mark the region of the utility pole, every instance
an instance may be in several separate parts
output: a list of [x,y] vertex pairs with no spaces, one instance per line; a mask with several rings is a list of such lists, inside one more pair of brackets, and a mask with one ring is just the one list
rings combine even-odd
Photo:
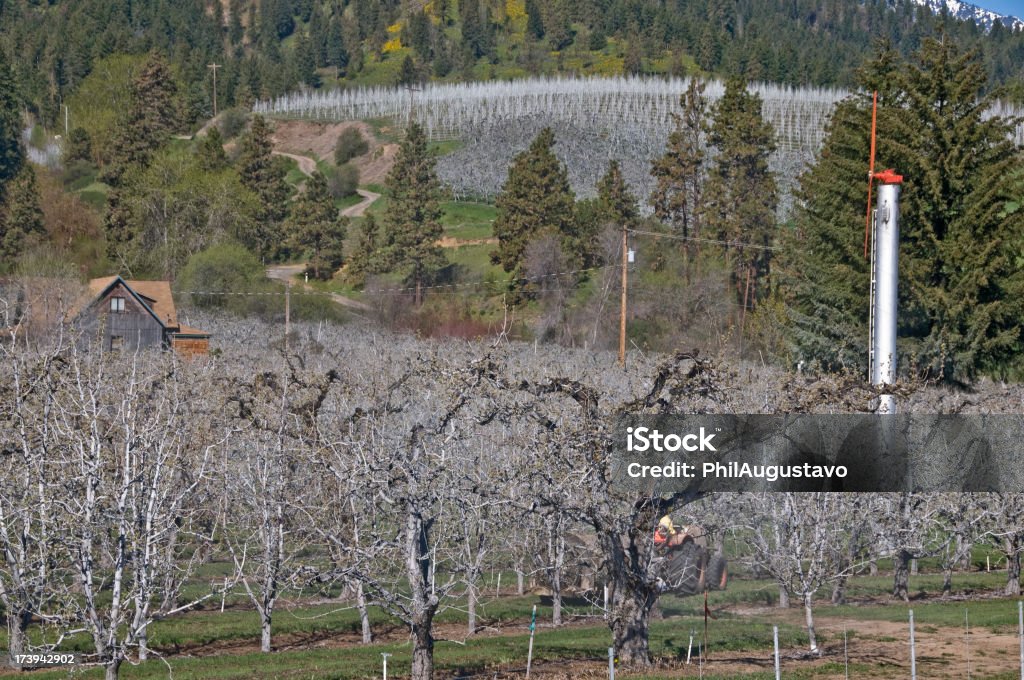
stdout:
[[218,67],[219,68],[223,66],[215,63],[210,63],[212,64],[208,64],[208,69],[211,69],[213,74],[213,112],[215,118],[217,115],[217,80],[216,75]]
[[285,333],[284,344],[286,353],[288,349],[288,343],[290,331],[290,295],[291,283],[290,278],[286,284],[285,303]]
[[622,256],[621,289],[620,325],[619,340],[619,354],[618,359],[620,367],[625,367],[626,325],[627,292],[628,284],[628,233],[627,226],[623,223],[622,230]]

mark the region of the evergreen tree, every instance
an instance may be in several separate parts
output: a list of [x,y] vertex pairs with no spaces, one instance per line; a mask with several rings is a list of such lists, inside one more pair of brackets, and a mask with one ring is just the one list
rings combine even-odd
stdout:
[[[704,95],[705,83],[694,78],[690,82],[686,93],[679,98],[683,111],[682,115],[674,114],[675,127],[668,140],[668,147],[664,155],[652,163],[651,174],[656,179],[656,187],[650,198],[657,218],[674,226],[678,233],[685,238],[700,236],[700,225],[703,192],[707,171],[704,138],[707,131],[707,99]],[[684,252],[689,252],[688,243],[684,241]]]
[[777,203],[776,184],[768,165],[769,157],[775,147],[773,128],[761,116],[762,103],[759,95],[748,92],[742,79],[732,78],[727,81],[725,93],[714,108],[712,124],[709,131],[709,142],[717,151],[704,196],[705,223],[715,237],[731,243],[726,254],[731,263],[738,298],[745,310],[752,306],[757,291],[769,272],[769,248],[774,240],[776,228],[775,213]]
[[311,254],[306,270],[308,274],[319,280],[328,280],[343,263],[343,245],[346,232],[347,218],[341,217],[328,188],[327,181],[321,173],[316,172],[306,181],[306,190],[293,205],[286,227],[291,242],[299,248],[308,250]]
[[582,249],[574,216],[574,195],[569,185],[566,168],[553,153],[555,138],[550,128],[544,128],[528,149],[517,155],[513,160],[501,193],[496,199],[497,217],[494,223],[494,233],[498,240],[498,249],[491,254],[491,260],[516,277],[521,276],[524,255],[530,242],[546,236],[553,236],[559,239],[565,254],[580,253]]
[[628,228],[634,228],[639,220],[639,212],[636,198],[631,193],[622,175],[618,161],[612,160],[606,173],[599,181],[597,187],[600,207],[607,220],[617,226]]
[[543,39],[545,32],[545,28],[542,14],[539,6],[537,0],[526,0],[525,5],[525,9],[527,16],[527,23],[526,30],[528,35],[537,40]]
[[402,34],[407,36],[407,42],[422,62],[429,62],[432,58],[431,33],[430,21],[424,9],[412,13]]
[[226,154],[223,148],[224,141],[218,126],[211,126],[205,136],[200,142],[197,149],[200,162],[200,167],[207,171],[215,172],[221,170],[226,167],[228,163]]
[[337,67],[340,74],[344,74],[346,70],[350,58],[346,46],[340,17],[331,21],[329,27],[326,40],[326,52],[327,64]]
[[31,165],[25,164],[21,170],[7,185],[5,199],[0,210],[0,269],[13,266],[17,259],[29,248],[41,242],[46,234],[35,173]]
[[406,272],[408,281],[416,287],[415,301],[418,306],[422,301],[422,287],[428,284],[447,263],[442,249],[437,243],[442,234],[440,199],[443,193],[436,172],[436,159],[428,152],[426,135],[422,127],[413,121],[409,128],[386,179],[388,203],[382,218],[382,225],[387,243],[382,259],[388,269]]
[[379,245],[378,240],[378,227],[372,214],[366,214],[359,229],[356,244],[347,262],[345,273],[346,279],[351,285],[362,286],[365,282],[367,274],[374,272],[374,265]]
[[167,142],[180,123],[180,111],[175,80],[167,64],[159,54],[152,51],[132,83],[131,104],[123,125],[123,133],[115,138],[112,163],[104,169],[103,178],[108,184],[116,185],[120,182],[125,171],[134,166],[143,168],[147,166],[154,151]]
[[316,59],[312,41],[306,33],[301,33],[297,40],[295,50],[295,59],[298,72],[298,78],[305,84],[315,88],[320,86],[320,77],[316,70]]
[[[915,369],[952,381],[969,381],[980,372],[1003,375],[1019,371],[1022,342],[1020,318],[1024,310],[1024,275],[1020,266],[1024,243],[1024,215],[1005,211],[1016,169],[1024,162],[1021,151],[1010,142],[1008,120],[986,118],[993,96],[985,97],[986,77],[975,54],[960,52],[951,40],[925,40],[913,64],[898,65],[884,55],[863,72],[869,89],[881,81],[896,83],[896,88],[880,90],[878,167],[893,167],[906,177],[901,196],[899,335],[900,357],[915,357]],[[802,248],[786,257],[794,344],[803,356],[828,365],[866,365],[868,266],[862,253],[869,104],[863,99],[847,101],[836,112],[820,161],[801,178],[802,209],[798,215]],[[872,78],[881,71],[890,74],[886,79]],[[840,324],[834,330],[826,325],[835,319]]]
[[242,183],[257,196],[260,206],[253,242],[243,244],[262,256],[270,255],[270,242],[271,236],[284,219],[287,207],[286,202],[289,194],[289,190],[284,180],[284,173],[279,165],[273,161],[269,127],[262,116],[257,115],[253,117],[250,131],[243,139],[237,164]]
[[19,173],[25,161],[25,152],[21,140],[21,121],[18,101],[15,94],[15,84],[13,75],[4,58],[4,50],[0,48],[0,200],[3,199],[4,186]]
[[420,82],[420,72],[412,56],[407,54],[403,60],[399,71],[397,83],[400,86],[411,86]]

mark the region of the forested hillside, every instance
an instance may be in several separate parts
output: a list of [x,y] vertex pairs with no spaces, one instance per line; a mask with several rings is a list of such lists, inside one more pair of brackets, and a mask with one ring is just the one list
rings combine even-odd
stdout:
[[189,123],[210,116],[213,106],[211,62],[223,66],[218,71],[218,97],[221,108],[281,94],[303,84],[310,87],[443,80],[481,80],[543,74],[702,73],[792,84],[852,85],[856,69],[878,39],[889,39],[906,56],[919,48],[922,39],[941,30],[964,47],[980,47],[990,83],[1018,83],[1024,58],[1024,35],[996,26],[988,33],[973,24],[933,14],[907,0],[855,2],[851,0],[673,0],[665,3],[652,0],[435,0],[426,4],[417,0],[186,0],[182,2],[82,0],[8,0],[0,3],[0,46],[14,67],[21,99],[48,123],[57,120],[62,105],[93,71],[118,54],[142,54],[155,49],[167,55],[187,94]]

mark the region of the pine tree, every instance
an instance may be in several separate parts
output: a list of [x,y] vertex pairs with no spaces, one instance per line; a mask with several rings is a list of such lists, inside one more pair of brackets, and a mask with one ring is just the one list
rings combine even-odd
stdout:
[[250,131],[243,139],[237,163],[242,183],[256,195],[260,203],[258,225],[253,242],[244,244],[251,250],[263,256],[270,254],[270,240],[278,225],[282,223],[286,213],[289,190],[284,180],[284,174],[278,164],[274,163],[270,138],[270,131],[263,116],[255,115],[253,119]]
[[422,287],[428,284],[447,263],[442,249],[437,243],[442,234],[440,199],[443,193],[436,172],[436,159],[428,152],[426,135],[422,127],[413,121],[410,125],[386,180],[388,203],[382,218],[382,225],[387,243],[382,259],[388,269],[406,272],[407,280],[416,287],[415,301],[418,306],[422,301]]
[[323,280],[330,279],[343,262],[343,245],[346,233],[347,218],[341,217],[328,188],[325,177],[316,171],[306,182],[306,190],[293,205],[286,227],[291,242],[299,248],[308,250],[311,254],[306,271],[316,279]]
[[491,256],[492,261],[517,277],[521,275],[525,251],[530,242],[545,236],[554,236],[559,239],[566,254],[581,252],[582,248],[574,218],[575,197],[570,187],[566,169],[553,152],[554,134],[550,128],[544,128],[528,149],[517,155],[513,160],[501,193],[496,199],[497,217],[494,223],[494,232],[499,241],[498,248]]
[[618,161],[612,160],[606,173],[599,181],[597,187],[600,207],[607,220],[615,225],[629,229],[635,227],[639,219],[639,212],[636,199],[630,191],[622,175]]
[[200,161],[200,167],[205,170],[214,172],[222,169],[226,167],[228,163],[226,154],[223,147],[224,142],[221,134],[219,128],[212,125],[207,133],[200,142],[198,146],[197,151]]
[[104,181],[112,185],[119,184],[124,173],[131,167],[146,167],[152,158],[153,152],[167,142],[180,123],[181,113],[177,96],[177,86],[169,67],[160,55],[152,52],[132,83],[131,107],[123,124],[123,133],[116,138],[112,162],[103,172]]
[[351,285],[360,286],[364,285],[367,275],[373,271],[379,245],[378,240],[378,227],[372,214],[366,214],[359,229],[356,244],[347,262],[345,273],[346,279]]
[[26,250],[44,239],[46,234],[35,173],[31,165],[26,164],[18,174],[7,185],[5,199],[0,210],[0,269],[12,266]]
[[732,262],[733,280],[744,312],[753,305],[758,290],[769,272],[769,248],[775,237],[776,227],[775,214],[777,199],[776,184],[768,165],[769,157],[775,147],[774,130],[761,116],[762,103],[759,95],[748,92],[742,79],[733,78],[727,81],[725,93],[714,108],[713,120],[709,133],[709,143],[718,150],[704,196],[705,224],[717,239],[730,242],[725,255]]
[[[656,215],[659,219],[672,225],[683,238],[700,237],[700,223],[704,185],[707,173],[704,137],[707,131],[707,99],[704,95],[705,83],[697,79],[691,79],[686,93],[679,98],[683,111],[682,115],[673,114],[675,127],[668,140],[668,147],[664,155],[652,163],[651,174],[656,179],[656,188],[650,197]],[[689,252],[688,242],[684,241],[684,252]]]

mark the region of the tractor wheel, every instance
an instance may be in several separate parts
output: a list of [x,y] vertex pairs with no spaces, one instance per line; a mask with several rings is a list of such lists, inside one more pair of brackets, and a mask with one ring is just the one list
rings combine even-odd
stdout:
[[725,590],[728,576],[727,573],[727,562],[723,555],[717,553],[710,556],[708,563],[705,581],[707,589]]

